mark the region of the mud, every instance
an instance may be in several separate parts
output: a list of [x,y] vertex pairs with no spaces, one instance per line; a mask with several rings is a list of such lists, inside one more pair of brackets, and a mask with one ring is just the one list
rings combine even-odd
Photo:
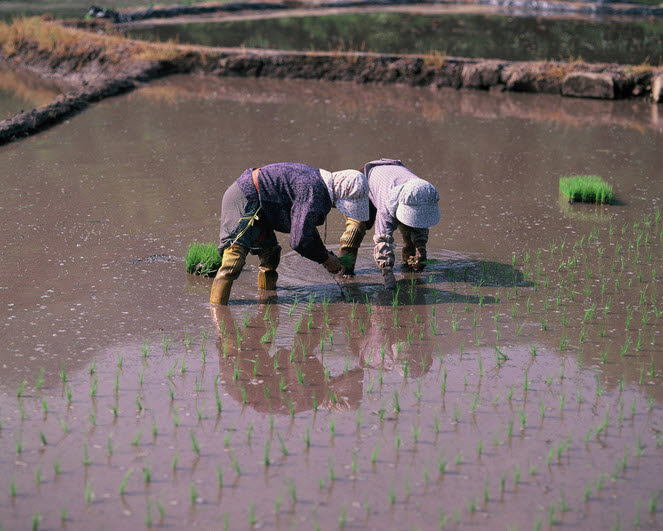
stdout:
[[[490,522],[513,527],[603,528],[635,521],[643,529],[658,529],[663,417],[660,286],[663,186],[659,177],[661,129],[637,122],[649,107],[644,101],[603,102],[616,118],[614,122],[534,120],[529,113],[553,114],[541,95],[499,94],[505,114],[491,115],[495,94],[449,91],[449,106],[429,107],[440,98],[426,89],[401,87],[402,105],[385,114],[393,95],[382,87],[350,85],[349,99],[335,98],[337,83],[169,77],[93,106],[76,118],[34,137],[0,147],[5,179],[0,195],[0,311],[3,377],[0,383],[0,473],[7,494],[0,501],[3,527],[26,527],[37,517],[44,528],[64,525],[84,529],[110,522],[115,526],[228,527],[440,527],[476,528]],[[441,191],[442,221],[432,231],[427,269],[414,277],[398,268],[399,294],[383,292],[368,244],[361,248],[356,278],[337,282],[319,267],[284,248],[278,290],[259,296],[256,286],[257,263],[252,258],[235,285],[229,307],[209,309],[210,281],[185,275],[182,261],[127,263],[136,257],[183,256],[190,242],[215,240],[222,192],[249,164],[294,159],[333,170],[360,165],[377,156],[398,156]],[[613,184],[621,205],[597,208],[559,203],[557,177],[570,173],[599,173]],[[330,213],[326,243],[334,250],[344,225],[341,215]]]

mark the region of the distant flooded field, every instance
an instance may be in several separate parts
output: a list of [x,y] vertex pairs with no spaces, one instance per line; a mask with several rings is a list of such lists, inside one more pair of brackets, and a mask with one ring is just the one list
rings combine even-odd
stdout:
[[319,16],[290,17],[176,24],[161,24],[127,30],[127,35],[133,38],[164,41],[171,39],[179,42],[212,46],[272,48],[290,50],[358,50],[388,53],[427,53],[433,51],[452,56],[514,60],[583,60],[589,62],[614,62],[622,64],[660,64],[663,59],[663,20],[616,21],[570,18],[529,17],[475,14],[426,15],[399,13],[356,13]]
[[[659,177],[663,129],[654,107],[642,101],[580,101],[544,96],[303,82],[176,76],[102,102],[39,135],[0,147],[3,181],[0,193],[0,327],[2,334],[0,394],[0,517],[3,528],[96,528],[100,526],[199,528],[468,528],[565,528],[660,527],[663,465],[663,306],[661,299],[663,264],[663,180]],[[182,258],[190,242],[216,240],[222,193],[247,167],[293,160],[332,170],[355,168],[381,156],[398,158],[440,190],[442,221],[431,230],[428,265],[422,274],[407,273],[397,266],[398,291],[386,292],[372,258],[371,232],[360,250],[356,278],[338,279],[291,251],[285,234],[278,290],[269,298],[257,299],[257,261],[252,256],[233,289],[229,306],[209,308],[210,280],[186,275]],[[558,178],[571,174],[598,174],[613,185],[618,202],[611,206],[570,205],[558,196]],[[321,233],[334,251],[344,226],[342,216],[333,209]]]

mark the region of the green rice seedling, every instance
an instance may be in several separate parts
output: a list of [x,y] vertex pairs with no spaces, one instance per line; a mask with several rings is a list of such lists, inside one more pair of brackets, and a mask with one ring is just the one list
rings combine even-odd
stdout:
[[216,404],[217,414],[220,414],[222,411],[222,400],[219,394],[218,387],[215,386],[214,393],[215,391],[215,400]]
[[98,377],[94,374],[90,391],[90,396],[91,398],[95,398],[97,394],[98,388]]
[[44,382],[44,378],[45,370],[42,366],[39,371],[35,382],[35,387],[37,390],[41,390]]
[[440,456],[438,456],[438,463],[437,461],[438,466],[438,470],[440,475],[444,475],[446,471],[447,463],[446,459],[444,455],[445,454],[440,454]]
[[392,401],[393,408],[394,412],[398,414],[401,410],[399,398],[398,391],[394,391],[394,395]]
[[455,466],[457,467],[461,465],[464,457],[462,451],[459,450],[454,459]]
[[31,526],[32,531],[37,531],[42,518],[40,513],[39,512],[35,512],[32,517],[32,521]]
[[88,466],[92,463],[90,458],[89,457],[87,442],[84,442],[83,447],[83,458],[82,462],[84,466]]
[[631,342],[631,338],[628,336],[626,336],[625,342],[621,349],[620,356],[623,357],[626,353],[629,347]]
[[190,430],[190,438],[192,449],[196,456],[200,457],[200,446],[197,440],[197,438],[193,430]]
[[379,450],[380,449],[379,445],[376,445],[373,449],[372,453],[371,454],[371,463],[374,465],[377,461]]
[[419,380],[417,383],[417,390],[413,393],[418,402],[421,402],[422,394],[422,388],[421,383]]
[[479,403],[479,394],[478,392],[473,395],[473,396],[471,404],[470,411],[473,415],[474,414]]
[[328,473],[330,482],[334,483],[336,476],[332,460],[330,456],[328,459]]
[[126,489],[126,486],[132,474],[134,469],[130,468],[126,473],[120,485],[119,492],[119,496],[123,496]]
[[660,499],[663,494],[663,490],[659,490],[658,492],[654,492],[650,493],[649,502],[649,510],[650,514],[654,514],[656,513],[658,504]]
[[237,458],[236,453],[235,451],[232,451],[231,456],[233,468],[237,476],[241,476],[241,469],[239,465],[239,462]]
[[412,432],[413,437],[413,441],[415,445],[417,444],[420,436],[421,431],[421,427],[419,426],[412,426],[411,430]]
[[197,502],[199,498],[199,492],[195,484],[191,483],[189,487],[189,497],[191,505],[195,505]]
[[142,430],[139,430],[134,436],[130,443],[133,446],[137,446],[141,443],[140,442],[142,435]]

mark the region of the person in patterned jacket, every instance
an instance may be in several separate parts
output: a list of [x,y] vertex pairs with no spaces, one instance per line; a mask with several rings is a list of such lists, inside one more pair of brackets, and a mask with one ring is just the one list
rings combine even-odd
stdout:
[[368,185],[365,175],[355,170],[346,170],[333,173],[304,164],[284,162],[248,169],[228,188],[223,197],[221,215],[219,252],[223,258],[211,290],[210,303],[227,305],[233,281],[237,279],[245,263],[248,252],[259,256],[258,289],[276,290],[281,249],[274,231],[289,233],[291,247],[302,256],[323,265],[330,273],[339,272],[342,267],[338,258],[324,246],[316,227],[323,224],[332,207],[336,207],[347,218],[360,222],[368,220]]
[[368,223],[346,218],[346,228],[341,240],[339,255],[349,257],[344,261],[353,265],[343,267],[343,274],[353,275],[357,253],[367,229],[375,225],[374,244],[374,258],[383,275],[386,289],[393,289],[397,286],[393,270],[395,260],[394,251],[394,232],[398,228],[403,238],[402,260],[405,267],[419,272],[424,268],[427,254],[426,249],[430,228],[440,220],[439,201],[440,195],[432,184],[420,178],[402,164],[400,160],[382,158],[365,164],[361,170],[368,178],[370,206]]

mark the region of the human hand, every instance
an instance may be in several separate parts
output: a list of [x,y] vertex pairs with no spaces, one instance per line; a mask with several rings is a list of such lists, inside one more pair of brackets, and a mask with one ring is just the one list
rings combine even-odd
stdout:
[[425,267],[426,255],[427,257],[426,248],[424,247],[417,247],[415,253],[415,255],[408,258],[407,265],[413,270],[418,272],[422,271]]
[[339,260],[331,251],[329,254],[327,260],[322,264],[326,269],[329,272],[333,274],[338,273],[342,268],[341,262]]

